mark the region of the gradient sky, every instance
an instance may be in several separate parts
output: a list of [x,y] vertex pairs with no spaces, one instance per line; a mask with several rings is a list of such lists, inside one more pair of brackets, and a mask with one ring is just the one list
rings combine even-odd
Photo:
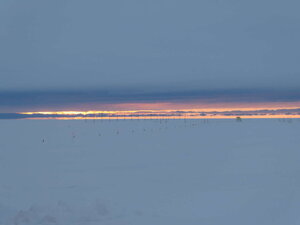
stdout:
[[[234,90],[237,95],[259,90],[258,101],[265,96],[265,90],[270,91],[277,102],[284,98],[289,102],[299,97],[297,92],[300,88],[300,44],[300,16],[299,12],[300,2],[296,0],[253,0],[249,1],[231,0],[156,0],[150,1],[130,0],[126,1],[120,0],[50,0],[2,0],[0,4],[0,100],[0,111],[6,111],[10,103],[27,108],[31,104],[21,101],[24,93],[36,93],[35,98],[39,98],[41,92],[52,93],[53,98],[59,93],[70,93],[84,90],[84,92],[110,90],[129,95],[136,90],[146,90],[155,96],[163,92],[168,96],[189,91],[217,93],[226,92],[230,95]],[[283,97],[279,93],[285,93]]]

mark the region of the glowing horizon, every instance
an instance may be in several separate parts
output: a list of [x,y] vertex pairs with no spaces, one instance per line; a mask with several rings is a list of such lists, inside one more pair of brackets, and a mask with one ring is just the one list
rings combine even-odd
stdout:
[[159,90],[158,91],[152,90],[137,91],[131,90],[119,90],[103,91],[99,90],[83,91],[50,91],[10,93],[6,93],[2,99],[5,100],[0,113],[0,118],[40,119],[45,118],[59,119],[63,118],[72,119],[86,119],[90,118],[94,119],[121,118],[125,119],[130,118],[179,118],[232,118],[238,116],[253,118],[288,118],[286,117],[297,118],[300,114],[300,91],[252,90],[233,90]]
[[100,110],[77,111],[48,111],[26,112],[15,113],[18,115],[23,115],[25,119],[67,119],[71,120],[80,119],[221,119],[241,117],[246,118],[300,118],[300,107],[262,107],[258,107],[238,108],[237,107],[231,108],[210,108],[206,109],[202,108],[182,109],[183,108],[173,109],[160,109],[124,110],[106,110],[98,111]]

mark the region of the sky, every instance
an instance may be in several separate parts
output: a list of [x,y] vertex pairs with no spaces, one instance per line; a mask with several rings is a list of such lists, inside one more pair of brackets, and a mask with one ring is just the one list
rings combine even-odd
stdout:
[[[59,108],[60,104],[49,100],[61,95],[65,102],[72,93],[113,93],[115,103],[120,96],[120,103],[132,102],[132,93],[138,94],[146,91],[153,101],[158,101],[156,96],[164,94],[167,99],[174,95],[181,99],[191,100],[201,96],[229,95],[233,102],[241,95],[250,94],[247,101],[258,101],[272,95],[275,102],[279,102],[284,98],[286,102],[298,102],[300,85],[300,65],[298,60],[300,56],[300,16],[299,12],[300,2],[296,0],[254,0],[250,1],[230,0],[156,0],[150,1],[130,0],[126,1],[118,0],[49,0],[2,0],[0,4],[0,100],[0,112],[12,110],[27,110],[37,102],[23,99],[33,95],[33,99],[40,99],[40,107],[49,104]],[[84,102],[88,103],[91,101],[88,97]],[[253,91],[258,93],[255,98]],[[149,101],[149,96],[144,101]]]

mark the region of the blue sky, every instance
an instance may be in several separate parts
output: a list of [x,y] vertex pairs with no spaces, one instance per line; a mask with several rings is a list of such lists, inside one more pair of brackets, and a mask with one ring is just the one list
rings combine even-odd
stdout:
[[54,0],[50,1],[40,0],[1,0],[0,19],[0,89],[1,93],[25,91],[49,91],[55,93],[59,91],[118,89],[123,90],[147,89],[154,93],[158,90],[209,90],[213,91],[228,90],[258,90],[272,89],[276,92],[295,90],[300,89],[300,65],[298,61],[300,57],[300,16],[299,12],[300,2],[295,0],[255,0],[249,1],[227,0],[188,0],[182,1],[170,0],[138,1],[105,0],[101,1],[95,0]]

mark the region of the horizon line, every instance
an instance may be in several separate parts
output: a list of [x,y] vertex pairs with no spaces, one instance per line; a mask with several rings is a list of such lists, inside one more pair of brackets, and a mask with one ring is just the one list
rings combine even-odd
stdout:
[[99,111],[52,111],[30,112],[4,113],[0,113],[0,119],[68,119],[72,120],[79,119],[212,119],[216,118],[221,119],[241,117],[246,118],[300,118],[300,107],[288,107],[284,108],[235,108],[227,109],[229,108],[217,109],[171,109],[149,110],[121,110]]

